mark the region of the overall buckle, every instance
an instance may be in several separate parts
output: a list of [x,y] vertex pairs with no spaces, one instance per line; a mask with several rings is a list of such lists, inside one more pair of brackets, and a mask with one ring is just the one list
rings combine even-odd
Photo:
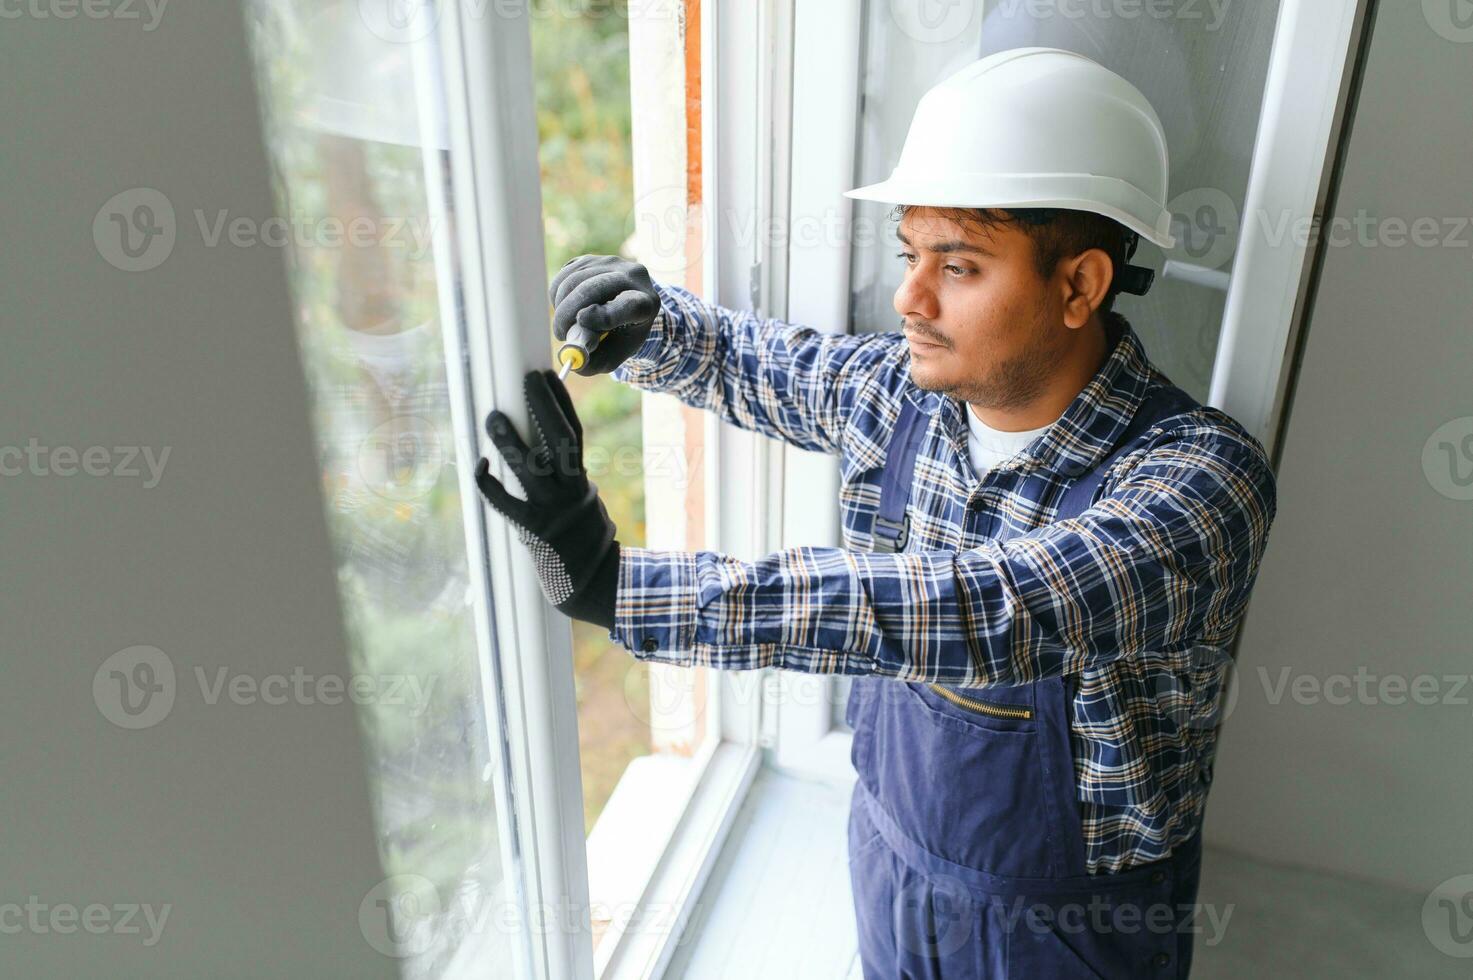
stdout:
[[[909,517],[908,512],[901,521],[893,521],[877,516],[874,521],[875,530],[873,534],[875,542],[871,550],[875,552],[890,553],[896,553],[902,551],[907,543],[909,530]],[[883,536],[879,533],[882,528],[887,533]]]

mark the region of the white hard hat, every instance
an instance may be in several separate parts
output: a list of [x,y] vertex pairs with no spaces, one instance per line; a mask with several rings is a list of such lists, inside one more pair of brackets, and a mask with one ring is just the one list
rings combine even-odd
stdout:
[[847,197],[916,206],[987,208],[1056,208],[1088,211],[1107,216],[1162,248],[1173,248],[1172,217],[1166,206],[1169,170],[1166,139],[1156,112],[1137,88],[1116,73],[1082,55],[1055,48],[1027,47],[1003,51],[974,61],[928,90],[917,105],[898,163],[887,180],[843,192]]

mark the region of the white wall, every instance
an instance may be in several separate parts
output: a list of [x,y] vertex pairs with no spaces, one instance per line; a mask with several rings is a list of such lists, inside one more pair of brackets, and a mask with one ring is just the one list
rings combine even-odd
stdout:
[[[1418,3],[1382,3],[1374,26],[1365,80],[1334,215],[1353,219],[1359,211],[1382,220],[1380,246],[1361,245],[1353,225],[1345,233],[1346,245],[1328,248],[1278,471],[1279,512],[1245,625],[1238,661],[1239,697],[1224,729],[1206,823],[1207,840],[1277,861],[1336,871],[1425,890],[1473,868],[1473,690],[1440,679],[1429,699],[1456,698],[1461,704],[1392,704],[1377,691],[1380,678],[1468,674],[1473,668],[1473,501],[1445,496],[1423,470],[1424,446],[1443,423],[1463,418],[1461,433],[1473,432],[1473,229],[1462,226],[1459,245],[1397,246],[1395,220],[1435,219],[1439,244],[1473,213],[1468,151],[1473,125],[1473,31],[1465,44],[1438,34]],[[1286,666],[1304,687],[1270,703]],[[1354,686],[1359,668],[1369,679],[1370,703],[1361,703]],[[1473,469],[1473,456],[1463,455],[1463,472]]]
[[[264,219],[273,211],[243,26],[235,3],[172,3],[151,32],[144,21],[38,18],[23,12],[0,27],[0,125],[4,142],[0,213],[6,239],[0,285],[0,446],[144,446],[171,451],[156,488],[136,478],[26,473],[0,477],[0,551],[7,571],[0,589],[0,835],[0,903],[169,905],[158,945],[127,935],[60,935],[28,928],[0,937],[0,974],[7,977],[394,976],[394,963],[374,952],[359,931],[358,903],[380,878],[354,707],[205,704],[191,671],[347,673],[345,646],[282,257],[275,248],[204,248],[190,213],[195,207]],[[93,241],[93,217],[113,194],[139,185],[164,191],[178,210],[178,238],[171,256],[154,271],[126,274],[104,261]],[[93,675],[107,656],[135,644],[159,647],[177,668],[179,690],[169,715],[150,728],[129,732],[106,720],[93,698]]]

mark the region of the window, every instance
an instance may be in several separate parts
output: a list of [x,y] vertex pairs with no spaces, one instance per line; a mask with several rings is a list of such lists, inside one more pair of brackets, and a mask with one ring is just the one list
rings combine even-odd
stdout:
[[[683,160],[659,134],[684,129],[683,114],[641,113],[643,146],[634,146],[630,35],[639,31],[641,61],[662,58],[668,70],[681,52],[672,7],[620,14],[613,5],[573,4],[539,0],[530,6],[548,282],[566,262],[584,253],[617,254],[643,262],[657,279],[684,278],[685,235],[685,200]],[[720,741],[709,673],[638,661],[593,624],[573,623],[573,650],[594,951],[597,956],[610,927],[626,915],[653,871],[715,740]],[[584,426],[586,466],[626,545],[699,548],[704,531],[703,430],[699,417],[669,396],[647,395],[604,376],[587,378],[570,373],[566,381]],[[656,179],[669,186],[635,187],[635,155],[650,169],[669,171]],[[672,71],[661,84],[678,86],[683,79]]]
[[440,285],[458,272],[438,221],[454,217],[434,203],[448,176],[448,138],[420,114],[416,100],[434,85],[424,66],[427,45],[395,43],[366,29],[356,3],[259,3],[249,6],[281,217],[292,237],[290,262],[299,342],[313,400],[324,500],[337,553],[340,599],[348,622],[355,673],[405,679],[408,697],[365,702],[358,710],[373,777],[383,882],[359,912],[365,938],[415,979],[456,975],[468,961],[509,975],[516,955],[517,931],[477,928],[474,910],[502,910],[515,893],[507,872],[508,840],[501,740],[490,733],[495,685],[488,683],[478,651],[472,564],[481,558],[467,514],[480,505],[464,496],[446,355],[457,350],[457,314],[442,305]]
[[[1201,400],[1208,393],[1248,185],[1248,173],[1278,9],[1275,2],[1225,7],[1216,13],[1184,6],[1170,15],[1129,16],[1122,8],[1081,18],[1042,4],[1038,15],[996,4],[963,17],[958,9],[943,18],[897,19],[884,4],[871,4],[862,68],[863,114],[859,120],[856,186],[887,178],[898,159],[916,102],[926,90],[973,59],[1015,47],[1043,46],[1075,51],[1097,60],[1136,85],[1156,109],[1166,133],[1171,170],[1170,208],[1178,246],[1167,253],[1143,240],[1132,261],[1159,271],[1147,296],[1121,295],[1115,308],[1132,321],[1152,358],[1176,383]],[[876,233],[854,250],[852,318],[855,332],[899,329],[891,299],[901,279],[900,260],[893,258],[895,221],[887,221],[888,206],[874,202],[857,202],[856,220]]]
[[[727,824],[758,758],[739,729],[724,730],[714,673],[641,663],[587,624],[569,625],[541,599],[526,551],[484,507],[468,478],[477,456],[491,451],[478,422],[493,403],[517,417],[522,371],[549,362],[545,284],[567,259],[584,252],[616,252],[647,262],[656,276],[672,282],[687,258],[684,234],[672,252],[656,205],[687,213],[685,157],[672,157],[662,131],[685,132],[685,106],[646,127],[643,147],[631,145],[630,26],[639,25],[646,51],[663,50],[674,76],[646,77],[643,86],[684,82],[685,40],[674,7],[639,13],[538,1],[522,12],[494,5],[372,5],[353,0],[255,0],[248,9],[281,215],[293,238],[290,259],[298,341],[313,393],[323,486],[339,560],[339,590],[360,669],[410,674],[426,693],[415,711],[369,703],[359,711],[376,791],[383,888],[364,900],[363,933],[409,976],[533,975],[634,968],[670,941]],[[627,544],[701,547],[708,509],[704,419],[667,396],[648,396],[604,378],[568,378],[588,439],[585,460]],[[660,161],[676,194],[633,185],[635,155]],[[537,143],[504,145],[505,133],[535,113]],[[562,902],[567,929],[538,924]],[[497,288],[504,274],[521,292]]]
[[[595,628],[569,625],[542,600],[526,551],[483,506],[468,477],[476,457],[491,450],[479,422],[493,404],[519,419],[522,372],[549,364],[546,283],[567,259],[584,252],[619,252],[719,303],[829,330],[893,329],[890,297],[900,273],[885,242],[867,232],[883,220],[840,192],[889,173],[920,92],[966,59],[1025,42],[1071,47],[1070,22],[968,20],[946,37],[897,21],[897,5],[649,4],[367,4],[354,0],[251,0],[249,14],[291,259],[298,339],[314,397],[324,493],[339,553],[340,591],[362,670],[416,677],[425,696],[412,705],[366,704],[360,716],[375,778],[384,890],[365,901],[365,931],[414,978],[476,975],[646,977],[664,968],[760,761],[821,780],[850,781],[845,678],[681,670],[638,662]],[[569,376],[589,443],[585,458],[627,543],[755,555],[793,544],[839,545],[836,461],[733,430],[664,396]],[[1274,11],[1232,9],[1186,63],[1153,62],[1165,42],[1118,43],[1125,70],[1149,61],[1174,144],[1183,247],[1138,310],[1152,352],[1188,388],[1220,382],[1212,371],[1237,228],[1202,247],[1215,215],[1248,209],[1248,141],[1264,90]],[[1207,215],[1191,194],[1216,187],[1228,203]],[[1195,334],[1168,335],[1174,323],[1204,324]],[[569,918],[538,920],[557,907]]]

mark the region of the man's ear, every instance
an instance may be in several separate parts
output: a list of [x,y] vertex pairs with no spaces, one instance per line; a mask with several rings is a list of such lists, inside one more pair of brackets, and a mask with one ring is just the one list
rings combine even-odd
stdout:
[[1113,280],[1113,264],[1104,249],[1092,248],[1072,258],[1061,260],[1060,265],[1064,304],[1064,321],[1068,327],[1076,329],[1083,327],[1103,302]]

